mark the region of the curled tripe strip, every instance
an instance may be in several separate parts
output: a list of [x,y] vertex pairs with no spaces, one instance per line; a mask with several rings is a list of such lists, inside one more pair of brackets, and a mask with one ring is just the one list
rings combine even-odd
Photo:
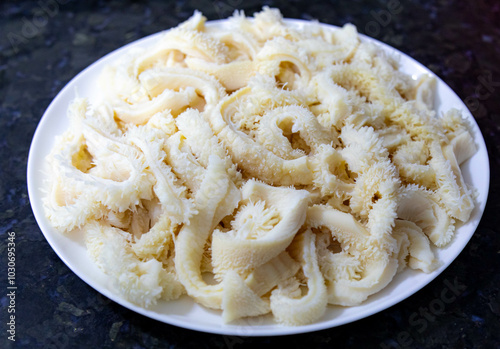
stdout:
[[446,209],[439,205],[435,193],[415,185],[409,185],[401,189],[400,200],[397,211],[398,217],[399,218],[413,222],[421,229],[436,246],[445,246],[452,239],[455,228],[455,220],[447,214]]
[[142,72],[152,67],[159,61],[163,60],[171,51],[176,51],[186,56],[198,58],[205,60],[209,62],[222,63],[226,61],[227,53],[227,47],[217,40],[215,40],[210,36],[200,31],[184,28],[176,28],[166,32],[158,42],[155,48],[143,55],[135,63],[134,72],[137,77]]
[[[359,304],[369,296],[383,289],[392,279],[398,268],[398,259],[391,253],[386,251],[371,237],[370,232],[351,215],[323,205],[316,205],[308,208],[307,223],[311,228],[326,228],[331,235],[320,252],[320,266],[326,282],[329,303],[347,306]],[[340,251],[331,252],[327,247],[336,241],[339,245]]]
[[[272,292],[270,299],[270,304],[273,314],[281,323],[289,325],[301,325],[314,322],[324,314],[328,300],[327,293],[327,288],[318,263],[317,249],[315,242],[315,236],[309,229],[304,232],[297,235],[290,249],[292,255],[300,261],[303,273],[306,280],[307,290],[305,295],[301,295],[300,289],[293,287],[293,280],[287,280],[279,285],[277,289]],[[297,288],[299,283],[295,283]]]
[[212,308],[220,309],[222,302],[222,284],[210,285],[203,280],[200,268],[205,245],[213,230],[223,217],[231,213],[235,209],[240,197],[239,192],[229,176],[222,160],[214,155],[210,157],[205,176],[195,196],[195,206],[198,213],[192,217],[190,224],[183,226],[177,237],[175,247],[175,263],[178,276],[189,295],[205,306]]
[[[218,138],[222,140],[233,160],[247,173],[270,184],[281,185],[301,184],[305,185],[312,184],[313,178],[309,157],[315,154],[315,150],[322,144],[330,144],[335,141],[318,122],[310,111],[299,105],[300,97],[270,86],[268,80],[260,80],[256,79],[253,86],[243,88],[223,99],[215,109],[209,114],[211,127]],[[256,115],[246,110],[248,105],[251,111],[252,106],[248,104],[255,100],[255,95],[266,91],[275,94],[269,109],[261,116]],[[254,124],[257,124],[255,129],[244,130]],[[264,94],[263,98],[270,97]]]
[[152,177],[145,170],[146,164],[143,155],[131,145],[124,138],[106,134],[100,127],[104,128],[95,117],[92,122],[87,122],[85,114],[89,112],[87,102],[81,99],[74,101],[71,110],[72,121],[77,125],[74,130],[68,131],[56,144],[48,158],[48,162],[52,173],[55,177],[50,186],[50,193],[45,202],[48,216],[56,227],[65,230],[71,230],[82,225],[86,220],[94,217],[99,218],[103,207],[122,212],[139,203],[141,199],[152,199]]
[[280,254],[290,244],[296,233],[305,221],[309,193],[304,190],[300,191],[292,189],[273,187],[250,179],[241,189],[241,198],[240,207],[231,223],[232,229],[226,232],[217,229],[212,235],[212,258],[215,274],[221,278],[229,269],[235,270],[241,275],[246,276],[249,272]]
[[424,234],[419,226],[410,221],[400,220],[396,220],[394,230],[394,235],[400,245],[398,258],[399,264],[399,270],[403,270],[407,263],[411,269],[420,269],[423,271],[428,273],[433,271],[438,265],[438,263],[431,248],[429,240]]
[[[169,300],[176,299],[185,292],[183,285],[180,283],[174,270],[169,270],[163,265],[162,261],[155,258],[141,256],[141,252],[145,247],[143,242],[140,247],[130,239],[126,232],[118,228],[93,221],[84,226],[87,232],[86,239],[86,245],[93,260],[112,278],[114,286],[131,301],[145,307],[153,305],[160,299]],[[149,234],[161,235],[166,249],[171,241],[169,237],[170,232],[164,225],[160,228],[152,228],[151,232],[145,234],[143,240]],[[122,263],[115,263],[119,259]]]
[[140,149],[145,158],[146,163],[154,177],[155,181],[153,189],[165,212],[174,224],[187,223],[194,212],[192,201],[187,198],[186,192],[186,188],[180,185],[171,168],[164,161],[166,155],[163,149],[165,141],[164,137],[164,133],[157,129],[144,127],[139,127],[130,130],[127,134],[130,143],[134,145]]

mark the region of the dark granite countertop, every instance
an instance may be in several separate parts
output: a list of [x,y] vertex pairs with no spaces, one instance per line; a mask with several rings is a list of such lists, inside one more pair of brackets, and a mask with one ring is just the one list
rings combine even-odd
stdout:
[[[428,0],[307,1],[201,0],[107,2],[101,1],[42,0],[38,1],[2,1],[0,5],[0,317],[0,348],[235,348],[282,343],[289,348],[404,348],[500,348],[500,215],[500,185],[495,182],[500,168],[500,2],[485,0],[474,1]],[[488,203],[482,220],[473,238],[452,265],[426,287],[406,300],[384,311],[353,323],[313,333],[281,337],[257,338],[234,337],[200,333],[168,325],[139,315],[103,297],[77,277],[52,250],[40,230],[32,214],[26,186],[26,164],[31,140],[38,122],[52,99],[76,74],[102,56],[132,41],[176,25],[199,9],[210,19],[226,18],[238,7],[250,15],[261,9],[262,5],[280,8],[285,17],[308,19],[339,25],[350,22],[356,25],[359,31],[374,37],[408,54],[435,72],[467,103],[483,132],[489,152],[492,178]],[[8,341],[9,302],[7,283],[8,232],[16,232],[16,342]],[[439,297],[450,282],[458,285],[457,298],[432,313],[422,314]],[[416,313],[424,321],[415,324]]]

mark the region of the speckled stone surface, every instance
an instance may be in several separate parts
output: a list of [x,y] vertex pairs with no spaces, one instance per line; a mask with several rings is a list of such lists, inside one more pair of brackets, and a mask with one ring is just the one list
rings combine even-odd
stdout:
[[[0,348],[242,348],[247,346],[284,345],[289,348],[500,348],[500,199],[500,186],[496,179],[500,168],[500,3],[496,1],[423,1],[282,1],[226,0],[125,2],[41,0],[37,1],[1,1],[0,6],[0,302]],[[238,8],[251,15],[264,5],[280,8],[285,17],[311,19],[337,25],[352,22],[362,32],[381,40],[408,54],[428,67],[444,80],[469,106],[484,135],[490,156],[492,180],[488,204],[479,228],[460,256],[435,280],[410,298],[386,310],[362,320],[339,327],[302,335],[262,338],[222,336],[196,332],[164,324],[137,314],[103,297],[73,274],[52,250],[40,230],[31,211],[26,184],[26,165],[31,139],[43,113],[53,98],[75,75],[100,57],[132,41],[176,25],[199,9],[210,19],[225,18]],[[7,238],[10,231],[16,232],[16,342],[8,341]],[[424,311],[434,306],[450,283],[455,285],[456,297],[442,307],[434,307],[434,312]]]

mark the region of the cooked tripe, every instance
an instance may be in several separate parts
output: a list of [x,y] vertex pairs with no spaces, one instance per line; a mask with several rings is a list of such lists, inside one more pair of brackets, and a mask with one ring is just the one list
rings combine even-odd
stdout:
[[288,24],[277,9],[265,8],[251,19],[237,12],[221,26],[204,25],[206,19],[198,11],[187,21],[163,34],[151,47],[131,50],[105,69],[100,80],[101,100],[75,99],[69,109],[70,128],[58,138],[49,158],[48,191],[44,201],[47,216],[53,226],[65,234],[75,230],[83,231],[90,258],[108,275],[115,292],[136,305],[148,307],[186,295],[205,307],[221,310],[224,322],[271,313],[276,322],[285,325],[305,325],[319,320],[329,305],[355,306],[386,287],[397,274],[409,267],[429,274],[440,265],[434,250],[451,243],[456,225],[468,221],[474,206],[474,195],[461,174],[460,165],[477,151],[469,126],[459,110],[451,110],[438,117],[433,107],[435,80],[427,75],[414,79],[399,71],[397,61],[366,40],[361,40],[352,24],[336,30],[311,22],[301,26]]

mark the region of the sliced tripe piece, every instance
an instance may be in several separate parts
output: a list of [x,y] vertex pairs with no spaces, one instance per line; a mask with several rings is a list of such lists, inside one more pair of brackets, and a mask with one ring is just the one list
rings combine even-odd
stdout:
[[[354,91],[359,95],[366,98],[367,102],[382,102],[386,108],[392,108],[394,104],[403,101],[398,92],[392,87],[395,82],[386,81],[386,79],[397,79],[396,73],[388,77],[382,75],[379,69],[375,68],[373,63],[367,63],[354,60],[348,64],[339,64],[331,66],[328,71],[330,76],[334,83],[344,88],[349,91]],[[392,73],[395,71],[392,68]]]
[[162,267],[162,263],[153,258],[145,260],[139,259],[133,252],[130,245],[128,234],[120,229],[93,221],[85,225],[86,235],[86,245],[90,255],[104,272],[111,278],[112,285],[130,302],[145,307],[149,307],[155,304],[163,295],[166,300],[176,299],[184,292],[184,288],[172,273],[168,272]]
[[422,108],[426,108],[428,110],[434,110],[435,99],[436,91],[436,80],[432,75],[422,74],[418,79],[415,86],[414,95],[412,99],[414,99],[420,104]]
[[208,123],[198,111],[192,109],[188,109],[176,118],[176,123],[178,127],[179,131],[167,139],[164,149],[167,155],[167,163],[172,167],[173,171],[190,191],[195,193],[201,185],[208,162],[210,155],[217,155],[224,163],[232,180],[239,186],[241,179],[241,175],[237,170],[236,165],[233,164],[224,147],[218,140],[213,133]]
[[256,74],[255,64],[249,60],[234,61],[223,64],[218,64],[199,59],[189,58],[184,60],[189,68],[197,71],[201,71],[213,76],[222,84],[227,91],[234,91],[247,85],[250,78]]
[[237,170],[236,165],[232,163],[231,159],[228,155],[226,150],[213,133],[208,122],[199,111],[192,109],[188,109],[176,118],[176,124],[179,130],[185,138],[185,142],[196,156],[198,162],[205,167],[208,165],[208,160],[211,155],[215,155],[224,160],[226,168],[228,169],[232,179],[237,183],[241,180],[241,175]]
[[347,199],[351,197],[355,186],[354,182],[349,176],[347,172],[347,166],[345,161],[337,150],[331,146],[326,144],[322,144],[317,147],[317,152],[310,160],[310,166],[312,169],[314,180],[313,179],[314,186],[320,190],[322,196],[333,195],[337,197]]
[[122,212],[108,211],[103,217],[106,223],[110,224],[112,226],[122,229],[126,229],[131,225],[132,217],[131,212],[129,209],[128,211]]
[[300,264],[292,258],[286,250],[277,256],[265,263],[259,266],[252,271],[245,280],[247,284],[257,295],[261,296],[265,294],[275,287],[279,283],[294,276],[300,268]]
[[341,137],[346,147],[341,150],[341,155],[345,158],[350,170],[356,173],[355,183],[349,203],[353,213],[358,214],[361,219],[368,219],[367,226],[371,237],[390,253],[395,247],[395,242],[390,235],[394,221],[396,217],[397,197],[400,181],[396,168],[389,158],[389,154],[382,141],[372,127],[365,127],[357,128],[353,125],[347,125],[342,128]]
[[203,180],[205,172],[203,167],[198,162],[195,156],[192,152],[190,148],[186,143],[186,139],[181,132],[177,132],[168,138],[164,148],[166,155],[166,163],[173,168],[172,170],[185,186],[192,192],[197,192]]
[[235,92],[231,95],[221,100],[218,106],[209,114],[210,122],[213,131],[224,144],[232,158],[239,166],[251,176],[269,183],[277,185],[308,184],[312,183],[312,173],[308,166],[308,159],[305,155],[296,159],[287,160],[280,157],[264,147],[236,127],[232,120],[232,116],[237,110],[238,100],[246,97],[252,94],[252,87],[245,87]]
[[[103,206],[115,211],[122,212],[139,203],[141,199],[152,199],[152,180],[149,174],[145,171],[146,167],[143,155],[121,137],[106,133],[106,125],[100,126],[102,121],[90,111],[86,101],[82,99],[76,99],[73,103],[69,111],[73,123],[78,131],[67,133],[64,138],[59,140],[47,159],[54,180],[50,186],[51,194],[47,198],[45,205],[49,217],[56,226],[64,230],[70,230],[83,224],[86,218],[98,218],[102,216],[96,210]],[[73,224],[67,214],[79,217]]]
[[397,211],[398,218],[411,221],[417,224],[422,230],[437,247],[442,247],[449,243],[453,236],[455,228],[454,219],[449,216],[444,208],[440,206],[436,200],[435,194],[423,188],[413,185],[408,185],[402,189],[398,206]]
[[397,125],[392,125],[390,126],[386,126],[381,129],[376,130],[378,137],[382,139],[383,146],[388,149],[392,155],[396,149],[404,144],[408,143],[411,140],[408,134],[404,129]]
[[141,204],[137,205],[128,211],[131,213],[131,219],[130,224],[127,228],[127,230],[134,238],[138,238],[148,231],[151,225],[150,217],[148,211],[143,207],[142,202],[143,202],[141,199]]
[[[364,301],[369,296],[379,291],[388,285],[398,270],[398,262],[397,257],[381,248],[375,240],[371,239],[369,232],[351,215],[323,205],[316,205],[308,208],[307,223],[312,228],[324,227],[330,230],[333,238],[341,244],[342,251],[338,253],[328,252],[323,260],[329,263],[322,264],[321,268],[327,284],[329,303],[346,306],[357,305]],[[347,259],[354,259],[357,265],[354,274],[342,272],[342,266],[337,266],[334,262],[341,262]]]
[[[320,104],[322,115],[318,118],[324,127],[331,129],[340,129],[343,121],[347,116],[352,114],[353,110],[353,106],[351,105],[352,93],[346,90],[346,89],[332,81],[330,69],[328,68],[314,75],[311,81],[312,87],[314,90]],[[320,107],[316,106],[314,108],[318,109]]]
[[156,114],[151,117],[148,121],[146,125],[151,128],[159,129],[163,133],[165,137],[170,136],[177,132],[177,127],[173,115],[168,111],[164,111]]
[[173,261],[173,254],[176,229],[176,225],[172,224],[170,218],[165,214],[161,212],[159,219],[155,220],[153,216],[152,207],[148,207],[152,227],[148,231],[144,233],[130,245],[135,255],[142,260],[155,259],[163,263],[163,269],[167,272],[163,273],[160,282],[162,289],[161,299],[168,301],[170,300],[177,299],[180,295],[185,293],[185,289],[178,279]]
[[325,28],[314,22],[304,28],[305,36],[298,44],[307,51],[314,59],[317,65],[317,70],[321,70],[334,64],[345,63],[351,58],[359,44],[359,39],[356,27],[351,24],[345,24],[342,28],[338,29]]
[[399,172],[400,177],[406,182],[421,185],[427,188],[434,188],[436,184],[435,181],[435,172],[431,166],[427,163],[430,155],[428,147],[426,142],[422,140],[418,140],[416,141],[409,141],[397,148],[397,149],[393,155],[393,161]]
[[352,193],[352,197],[350,200],[350,206],[353,211],[361,215],[361,217],[367,217],[378,203],[381,199],[387,205],[389,201],[395,200],[399,187],[399,180],[397,172],[392,164],[388,161],[378,161],[357,175]]
[[270,304],[272,312],[275,318],[279,323],[287,325],[304,325],[312,323],[321,317],[324,313],[326,309],[328,298],[324,279],[318,264],[318,259],[316,251],[315,236],[309,228],[306,231],[298,235],[290,248],[290,253],[301,262],[302,270],[307,281],[307,293],[297,298],[288,293],[286,288],[279,287],[272,292],[270,299]]
[[170,51],[179,51],[187,56],[194,57],[206,60],[210,62],[223,63],[227,61],[227,47],[208,34],[194,30],[178,27],[165,32],[153,49],[148,52],[135,61],[134,68],[135,76],[139,76],[144,71],[151,68],[158,62],[162,60]]
[[397,211],[397,202],[394,194],[393,196],[383,197],[375,202],[368,216],[368,221],[366,222],[366,226],[370,233],[371,238],[373,242],[379,244],[384,251],[390,255],[395,252],[396,246],[396,242],[391,235],[392,229],[394,225],[394,222],[397,216],[396,209]]
[[304,190],[273,187],[254,180],[248,180],[241,189],[242,200],[240,207],[232,223],[232,230],[225,232],[215,229],[212,239],[212,260],[216,275],[220,277],[229,269],[235,270],[241,275],[245,276],[253,269],[267,262],[281,253],[290,243],[298,230],[304,222],[310,194]]
[[359,128],[352,124],[348,124],[342,128],[340,137],[345,147],[339,151],[347,163],[351,172],[359,173],[362,172],[369,167],[387,159],[389,154],[386,148],[383,147],[383,141],[377,135],[373,128],[365,126]]
[[222,318],[225,323],[228,323],[237,319],[250,316],[256,316],[266,314],[271,310],[268,302],[261,298],[248,286],[240,275],[235,270],[231,270],[226,273],[223,284],[222,311]]
[[132,249],[139,258],[148,258],[152,257],[161,260],[168,252],[170,245],[175,241],[175,226],[171,221],[168,215],[162,212],[160,219],[152,226],[150,230],[138,237],[132,245]]
[[358,305],[365,301],[369,296],[378,292],[387,286],[392,280],[398,269],[398,259],[385,256],[385,258],[366,258],[360,280],[344,279],[336,280],[328,284],[328,303],[335,304],[346,306]]
[[436,180],[437,188],[436,192],[440,202],[444,205],[451,216],[463,222],[468,220],[474,207],[474,200],[471,192],[464,180],[463,176],[457,161],[451,144],[444,145],[440,145],[435,142],[430,145],[431,155],[430,165],[434,170],[436,174]]
[[240,13],[235,12],[229,20],[235,27],[250,34],[263,43],[272,38],[278,36],[287,36],[292,35],[293,29],[285,25],[281,14],[279,10],[274,8],[269,8],[268,6],[264,6],[262,11],[254,13],[254,18],[249,18],[245,17],[244,13],[240,12]]
[[441,127],[441,123],[437,117],[435,112],[424,108],[419,108],[419,103],[413,100],[409,100],[402,103],[394,104],[395,103],[390,104],[391,108],[390,110],[386,110],[385,113],[389,114],[388,118],[392,124],[404,128],[413,140],[423,140],[427,142],[431,142],[436,141],[440,142],[446,140],[443,128]]
[[112,106],[108,102],[91,104],[89,99],[83,98],[77,98],[70,104],[70,112],[68,115],[70,123],[70,129],[80,132],[82,130],[81,123],[83,122],[89,125],[107,135],[115,139],[119,139],[123,136],[125,131],[119,121],[115,117]]
[[312,153],[316,153],[319,146],[325,144],[333,144],[335,140],[319,123],[314,115],[306,108],[296,105],[291,105],[277,108],[265,112],[259,120],[259,124],[255,134],[255,139],[267,149],[284,159],[294,159]]
[[186,188],[180,185],[171,168],[164,162],[166,155],[163,150],[165,139],[162,131],[158,129],[143,126],[130,129],[126,136],[132,144],[140,149],[146,160],[149,170],[153,174],[155,181],[153,189],[164,209],[164,214],[168,215],[174,224],[188,223],[191,216],[195,213],[192,201],[187,198]]
[[401,235],[407,237],[409,244],[402,247],[407,249],[408,257],[408,266],[413,269],[419,269],[427,273],[430,273],[438,267],[438,262],[431,248],[429,240],[418,226],[414,222],[403,220],[396,220],[393,235],[397,236]]
[[97,81],[97,86],[102,94],[100,97],[102,101],[111,100],[113,101],[117,99],[129,103],[137,103],[145,101],[149,99],[146,91],[141,86],[133,70],[134,61],[143,55],[146,49],[137,48],[133,48],[125,55],[121,56],[114,62],[104,67]]
[[188,30],[202,31],[206,30],[205,23],[207,19],[202,13],[196,9],[193,13],[193,15],[183,22],[178,25],[179,28],[187,29]]
[[93,191],[95,198],[111,209],[121,211],[125,210],[132,205],[137,205],[140,199],[151,199],[151,190],[152,178],[146,170],[146,162],[143,154],[130,144],[125,136],[117,137],[106,133],[96,118],[83,119],[80,125],[89,152],[94,155],[93,161],[95,165],[85,174],[79,172],[77,180],[86,186],[86,190]]
[[206,28],[206,31],[229,48],[229,57],[233,60],[228,63],[234,62],[245,61],[249,60],[253,61],[257,53],[261,49],[261,44],[251,34],[246,31],[233,28],[234,30],[221,31],[216,29]]
[[177,237],[175,247],[175,264],[179,279],[185,287],[188,294],[198,302],[206,307],[220,309],[222,302],[222,296],[223,288],[222,284],[210,285],[203,280],[200,268],[206,242],[215,227],[223,217],[231,213],[237,206],[240,196],[239,191],[230,179],[223,160],[214,155],[210,157],[205,177],[196,193],[195,202],[198,213],[192,217],[189,224],[182,227]]
[[173,68],[163,67],[148,70],[142,73],[139,77],[141,84],[148,92],[151,97],[156,97],[166,90],[178,91],[182,89],[189,91],[194,88],[195,93],[203,97],[207,105],[214,106],[226,95],[226,91],[219,82],[214,77],[203,72],[184,68]]
[[397,252],[398,268],[397,273],[400,273],[406,270],[408,266],[409,251],[409,247],[410,243],[409,238],[407,234],[401,234],[393,233],[393,236],[396,241],[398,254]]
[[459,110],[453,108],[443,114],[440,120],[446,132],[447,137],[449,140],[454,152],[457,163],[460,165],[465,161],[474,155],[477,151],[478,146],[475,142],[472,132],[472,127]]
[[123,101],[115,101],[113,107],[114,111],[119,119],[125,122],[137,125],[142,125],[149,121],[150,118],[157,113],[169,110],[172,114],[177,115],[180,111],[193,104],[200,98],[196,93],[195,89],[191,87],[187,87],[178,91],[166,89],[159,94],[148,101],[139,102],[134,104],[130,104]]
[[303,86],[309,82],[311,75],[311,70],[314,69],[314,62],[309,59],[305,50],[301,48],[298,44],[280,37],[276,37],[266,42],[256,56],[255,59],[256,70],[263,75],[275,76],[279,79],[283,71],[283,67],[290,66],[288,79],[281,82],[286,84],[285,88],[293,89]]
[[[72,169],[71,158],[76,155],[82,159],[87,157],[85,150],[85,145],[83,137],[74,135],[72,131],[68,131],[56,140],[55,145],[51,152],[47,158],[48,167],[50,178],[45,186],[47,193],[43,200],[45,213],[52,225],[57,229],[63,232],[70,231],[85,224],[88,219],[96,219],[101,218],[104,213],[104,206],[97,202],[89,206],[88,200],[82,198],[84,192],[74,186],[68,184],[67,176],[73,171],[80,171],[82,160],[76,169]],[[69,168],[65,171],[61,171],[60,162],[66,163]]]
[[[364,220],[366,212],[368,219],[366,223],[366,228],[370,231],[370,236],[386,253],[391,254],[396,248],[395,241],[391,235],[392,230],[397,214],[397,194],[399,193],[400,183],[396,170],[390,161],[386,160],[381,160],[356,177],[356,186],[353,196],[349,202],[353,212],[358,212],[354,207],[355,205],[354,200],[358,205],[360,202],[356,200],[361,194],[361,207],[371,207],[365,212],[361,210],[360,215]],[[362,187],[367,191],[363,194],[358,191]]]
[[469,132],[462,132],[457,135],[451,140],[451,145],[458,165],[461,166],[463,162],[464,162],[473,156],[477,152],[477,147],[472,136]]

